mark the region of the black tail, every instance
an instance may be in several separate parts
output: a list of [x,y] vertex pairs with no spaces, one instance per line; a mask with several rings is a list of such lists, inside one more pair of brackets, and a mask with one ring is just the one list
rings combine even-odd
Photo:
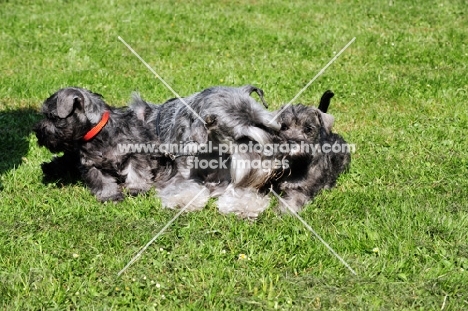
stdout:
[[328,90],[322,95],[318,109],[324,113],[326,113],[330,104],[330,101],[334,94],[332,91]]

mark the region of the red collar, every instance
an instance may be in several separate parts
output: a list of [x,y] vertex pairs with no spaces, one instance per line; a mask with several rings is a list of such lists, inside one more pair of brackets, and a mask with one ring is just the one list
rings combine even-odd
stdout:
[[109,118],[110,113],[109,111],[105,111],[101,119],[97,125],[95,126],[84,135],[83,138],[84,141],[88,141],[95,137],[107,123]]

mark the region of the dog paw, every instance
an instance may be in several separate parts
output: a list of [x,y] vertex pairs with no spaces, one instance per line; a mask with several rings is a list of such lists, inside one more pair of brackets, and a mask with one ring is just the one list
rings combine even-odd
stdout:
[[127,191],[130,196],[136,196],[142,193],[144,193],[148,191],[148,189],[136,188],[128,188]]
[[186,211],[194,211],[203,209],[207,204],[210,197],[208,189],[202,185],[198,184],[194,182],[186,181],[187,182],[175,183],[170,185],[159,191],[159,195],[161,199],[163,206],[167,208],[173,209],[182,208],[186,208]]
[[92,191],[100,202],[112,201],[115,202],[121,201],[125,198],[121,190],[117,184],[110,183],[112,184],[106,184],[103,189],[96,190],[92,189]]
[[298,192],[293,195],[286,196],[282,198],[279,201],[279,210],[284,213],[289,213],[292,211],[296,213],[300,212],[303,208],[303,207],[309,200],[309,198],[303,194],[299,192]]
[[45,181],[65,180],[69,180],[71,181],[80,179],[80,173],[78,169],[78,164],[75,160],[75,155],[70,156],[66,154],[66,155],[59,157],[54,157],[51,162],[43,162],[41,165],[42,172]]
[[151,188],[151,185],[146,183],[138,183],[140,184],[125,185],[126,193],[127,193],[132,196],[136,196],[142,193],[148,192]]
[[123,200],[124,198],[123,194],[121,193],[116,193],[116,194],[104,196],[100,195],[96,195],[97,199],[101,202],[118,202]]
[[253,189],[239,188],[235,188],[231,187],[231,188],[225,191],[225,193],[220,196],[217,203],[219,211],[224,214],[233,213],[242,218],[252,219],[256,219],[262,212],[268,208],[269,204],[269,197],[258,193]]
[[281,191],[294,190],[298,190],[300,189],[302,185],[300,183],[296,182],[291,182],[285,181],[280,184],[280,189]]
[[42,171],[45,178],[56,178],[60,177],[60,174],[57,169],[53,162],[43,162],[41,165]]

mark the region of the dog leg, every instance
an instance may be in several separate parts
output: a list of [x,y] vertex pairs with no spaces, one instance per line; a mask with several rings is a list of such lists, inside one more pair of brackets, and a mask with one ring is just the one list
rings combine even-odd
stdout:
[[107,201],[119,201],[124,199],[123,195],[116,181],[113,177],[106,175],[95,167],[93,167],[83,173],[83,178],[85,182],[89,187],[92,193],[96,196],[98,200],[102,202]]
[[151,172],[148,168],[143,167],[139,168],[135,163],[130,162],[126,168],[122,172],[123,175],[126,175],[125,183],[126,187],[131,195],[136,195],[140,193],[148,191],[151,187],[151,180],[153,176]]
[[301,191],[297,190],[289,190],[285,192],[282,198],[282,200],[279,200],[279,207],[280,211],[285,213],[289,213],[291,208],[296,213],[301,211],[303,207],[310,199],[308,196]]
[[44,176],[44,180],[55,180],[62,179],[68,177],[72,180],[78,180],[80,176],[79,167],[80,164],[79,155],[77,152],[65,152],[63,156],[58,157],[54,157],[51,162],[45,162],[41,164],[41,166]]

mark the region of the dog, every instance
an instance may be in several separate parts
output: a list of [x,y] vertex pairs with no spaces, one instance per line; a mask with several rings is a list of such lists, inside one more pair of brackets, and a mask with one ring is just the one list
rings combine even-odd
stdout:
[[[167,154],[175,160],[176,173],[164,185],[160,184],[159,194],[164,206],[171,208],[183,207],[190,203],[188,210],[197,210],[203,208],[211,197],[218,197],[218,210],[223,213],[234,213],[242,217],[254,218],[268,206],[270,200],[258,192],[265,185],[273,171],[258,169],[236,167],[235,163],[241,159],[249,161],[260,157],[254,153],[240,153],[237,147],[241,144],[251,142],[252,144],[263,145],[272,142],[273,137],[280,129],[279,122],[271,122],[275,116],[250,96],[254,92],[258,94],[264,106],[266,106],[261,89],[251,85],[247,85],[240,87],[232,87],[218,86],[209,88],[185,98],[174,98],[160,105],[148,103],[136,95],[131,106],[142,121],[157,134],[162,144],[173,145],[183,144],[184,148],[176,154]],[[215,165],[202,167],[196,165],[204,161]],[[200,151],[200,146],[210,145],[209,151]],[[222,149],[227,145],[229,149]]]
[[287,154],[278,154],[287,159],[289,166],[278,170],[275,177],[270,180],[270,185],[272,189],[284,197],[280,201],[280,209],[284,211],[291,209],[295,212],[299,212],[305,204],[311,200],[323,189],[328,189],[334,186],[339,175],[348,169],[351,159],[349,146],[341,136],[332,132],[334,117],[327,112],[331,99],[335,94],[328,90],[322,96],[318,108],[298,104],[279,109],[278,113],[281,126],[279,134],[279,141],[289,146],[291,151]]
[[113,108],[106,103],[101,95],[82,88],[74,87],[62,88],[46,99],[42,106],[42,113],[45,118],[35,125],[34,129],[39,145],[45,147],[54,153],[65,153],[62,157],[55,158],[52,162],[42,164],[44,175],[53,178],[58,176],[61,171],[79,171],[82,179],[99,201],[118,201],[124,198],[124,190],[132,195],[148,191],[152,186],[156,178],[163,179],[171,175],[172,168],[171,163],[158,155],[133,152],[122,152],[118,149],[120,144],[133,143],[159,143],[157,135],[145,126],[132,109],[126,108]]

